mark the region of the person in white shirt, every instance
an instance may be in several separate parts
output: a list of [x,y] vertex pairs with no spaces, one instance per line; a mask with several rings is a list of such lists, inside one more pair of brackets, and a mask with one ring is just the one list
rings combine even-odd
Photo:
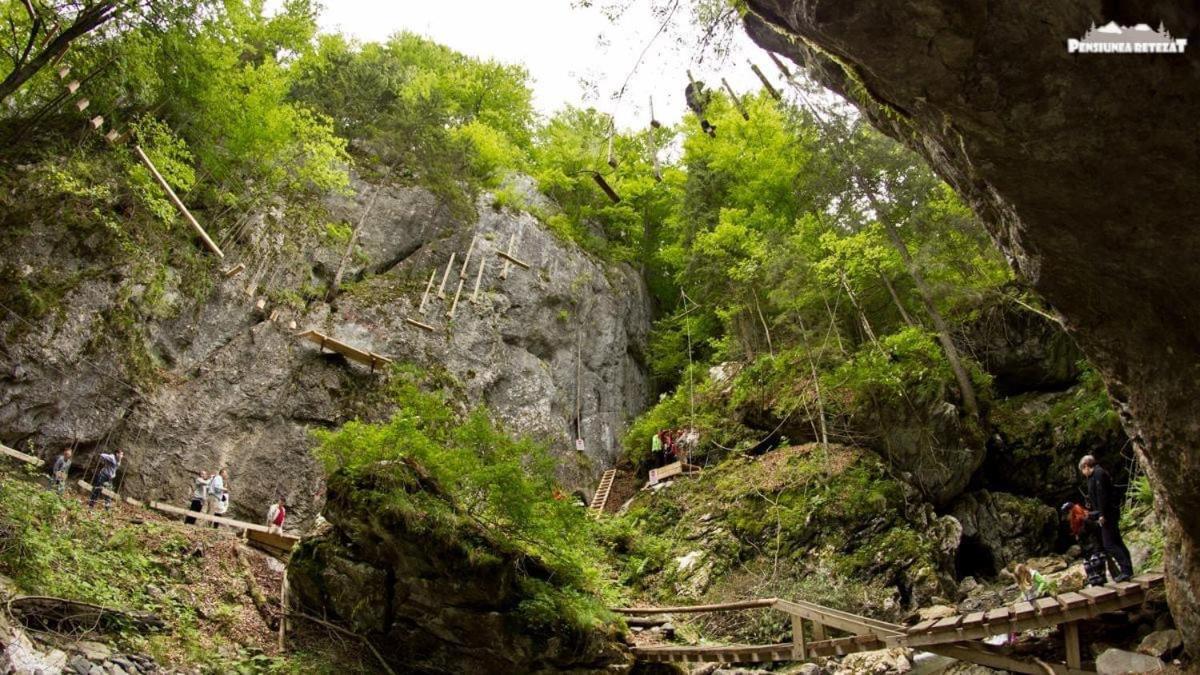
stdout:
[[[189,510],[195,512],[202,512],[204,508],[209,486],[210,476],[207,471],[201,471],[200,475],[194,478],[193,491]],[[185,524],[194,524],[197,520],[190,515],[185,518]]]
[[[227,511],[229,501],[227,485],[228,474],[226,469],[222,468],[218,473],[211,478],[208,484],[207,495],[207,512],[211,515],[222,515]],[[213,528],[219,528],[219,523],[213,522]]]

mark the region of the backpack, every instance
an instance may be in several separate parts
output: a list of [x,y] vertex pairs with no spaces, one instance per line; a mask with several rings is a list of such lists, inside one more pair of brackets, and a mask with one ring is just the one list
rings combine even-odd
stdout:
[[1087,578],[1087,584],[1090,586],[1100,586],[1105,584],[1107,580],[1106,569],[1106,561],[1105,554],[1097,552],[1087,557],[1084,562],[1084,567]]

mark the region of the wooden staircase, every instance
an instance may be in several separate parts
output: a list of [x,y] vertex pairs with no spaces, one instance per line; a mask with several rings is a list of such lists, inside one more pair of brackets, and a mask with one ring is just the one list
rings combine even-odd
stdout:
[[609,469],[604,472],[589,506],[589,513],[597,518],[604,511],[616,474],[616,469]]

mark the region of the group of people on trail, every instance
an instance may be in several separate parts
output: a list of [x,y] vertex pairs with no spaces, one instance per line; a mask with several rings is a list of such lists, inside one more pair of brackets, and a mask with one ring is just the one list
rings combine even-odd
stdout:
[[652,435],[651,442],[651,448],[652,454],[656,459],[660,458],[663,465],[678,461],[682,461],[686,463],[692,452],[698,444],[700,434],[694,429],[679,428],[681,429],[667,429],[661,430]]
[[[105,508],[111,507],[113,483],[124,457],[123,449],[110,453],[99,453],[98,458],[99,464],[91,482],[91,491],[88,501],[88,507],[93,508],[102,497]],[[60,496],[64,494],[70,470],[73,463],[73,450],[65,447],[56,457],[51,466],[48,488]]]
[[[226,513],[229,506],[228,473],[227,469],[223,468],[213,474],[203,469],[193,480],[193,487],[189,511],[204,513],[210,515],[220,516]],[[194,524],[196,519],[188,515],[185,519],[185,524]],[[215,528],[219,528],[219,523],[214,521],[211,525]]]

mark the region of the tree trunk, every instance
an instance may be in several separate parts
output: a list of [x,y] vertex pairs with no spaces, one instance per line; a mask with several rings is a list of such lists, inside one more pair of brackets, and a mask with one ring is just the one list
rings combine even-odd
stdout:
[[376,188],[352,232],[352,234],[326,295],[325,302],[331,302],[335,299],[338,292],[345,268],[354,250],[360,229],[371,211],[379,193],[379,188]]
[[65,51],[73,40],[97,28],[116,15],[116,2],[102,2],[82,9],[73,23],[47,43],[36,55],[29,59],[20,59],[14,68],[0,83],[0,103],[2,103],[26,82],[34,76],[54,58]]
[[964,407],[971,416],[978,417],[979,413],[975,391],[968,374],[963,366],[957,349],[953,343],[947,326],[940,312],[934,304],[932,293],[912,258],[894,223],[887,216],[873,193],[866,189],[865,181],[861,177],[856,175],[856,179],[860,188],[868,200],[905,265],[933,323],[940,342],[961,389]]
[[911,327],[915,327],[915,323],[904,307],[894,287],[891,283],[886,274],[881,270],[877,270],[877,272],[895,304],[905,324]]

